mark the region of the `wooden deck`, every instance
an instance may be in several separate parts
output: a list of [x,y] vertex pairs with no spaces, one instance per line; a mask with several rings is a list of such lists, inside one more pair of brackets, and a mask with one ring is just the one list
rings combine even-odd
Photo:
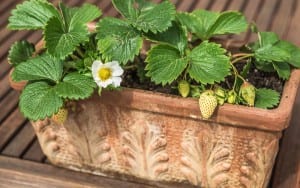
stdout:
[[[10,31],[6,29],[7,21],[11,9],[15,7],[21,0],[9,0],[0,2],[0,26],[1,30],[0,35],[0,136],[0,188],[5,187],[9,188],[40,187],[112,187],[155,187],[155,185],[147,185],[139,183],[128,182],[75,172],[55,167],[49,164],[46,158],[41,151],[38,141],[28,120],[23,118],[18,109],[18,93],[10,88],[8,82],[8,75],[11,67],[7,62],[7,52],[11,44],[17,40],[26,39],[34,43],[41,39],[41,33],[31,31],[20,32]],[[186,10],[190,11],[194,9],[201,8],[217,11],[230,10],[238,10],[244,12],[248,19],[256,22],[261,30],[265,30],[274,31],[284,39],[291,41],[300,47],[300,24],[298,24],[300,16],[300,0],[204,0],[172,0],[176,5],[179,10]],[[298,117],[300,114],[300,92],[299,90],[290,126],[284,133],[281,145],[285,148],[280,150],[270,185],[271,188],[300,188],[300,120]],[[104,15],[119,16],[112,6],[109,0],[63,0],[68,4],[73,6],[88,2],[99,6],[103,10]],[[233,39],[235,43],[250,40],[253,38],[247,33]]]

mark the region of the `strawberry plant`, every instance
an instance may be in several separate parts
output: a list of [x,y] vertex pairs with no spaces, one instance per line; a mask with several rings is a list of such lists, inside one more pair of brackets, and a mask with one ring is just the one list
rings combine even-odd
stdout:
[[[79,100],[89,98],[97,89],[100,95],[103,89],[114,89],[119,88],[122,82],[127,82],[124,74],[130,70],[136,70],[139,81],[164,87],[174,87],[182,97],[191,97],[198,98],[202,117],[207,119],[212,115],[216,107],[225,103],[240,104],[262,108],[274,108],[279,104],[280,93],[269,88],[257,88],[247,80],[249,70],[253,67],[262,72],[276,73],[280,79],[286,80],[290,77],[291,69],[300,67],[300,48],[286,41],[281,40],[274,32],[260,32],[255,28],[252,32],[256,33],[258,40],[250,44],[246,44],[237,52],[231,52],[215,40],[217,36],[239,34],[248,30],[251,26],[240,12],[232,11],[218,13],[205,10],[196,10],[192,12],[177,12],[175,6],[167,0],[157,4],[146,0],[112,0],[113,5],[123,18],[104,17],[100,18],[96,26],[96,31],[89,32],[87,24],[101,16],[101,10],[94,5],[86,4],[80,7],[71,8],[61,3],[56,7],[45,0],[28,0],[17,6],[9,19],[8,28],[14,30],[42,30],[45,45],[41,51],[36,52],[34,45],[26,41],[16,42],[10,49],[8,58],[14,69],[12,76],[13,80],[18,81],[27,80],[28,82],[20,97],[20,108],[25,117],[35,121],[59,114],[65,103],[72,100]],[[233,78],[231,83],[224,87],[225,83],[229,77]],[[142,44],[151,44],[149,48]],[[147,54],[141,53],[147,49]]]

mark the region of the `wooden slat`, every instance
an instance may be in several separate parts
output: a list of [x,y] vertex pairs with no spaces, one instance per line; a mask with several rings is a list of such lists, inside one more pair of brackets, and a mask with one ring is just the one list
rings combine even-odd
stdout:
[[9,156],[20,157],[27,148],[32,142],[35,137],[35,132],[34,134],[33,128],[29,122],[27,123],[26,123],[14,138],[13,141],[9,142],[9,144],[3,149],[2,154]]
[[231,0],[230,2],[229,0],[228,7],[227,5],[226,10],[240,11],[244,11],[245,6],[247,5],[249,1],[241,0]]
[[55,187],[56,188],[80,188],[84,187],[97,188],[114,188],[119,187],[126,188],[130,188],[134,187],[139,188],[149,188],[154,186],[150,186],[143,184],[139,184],[110,179],[98,176],[93,176],[88,174],[84,174],[55,167],[49,165],[26,161],[18,159],[0,156],[0,182],[1,182],[0,186],[4,188],[42,188],[40,187],[47,188],[47,187],[51,188]]
[[103,15],[104,17],[108,16],[115,17],[120,17],[121,15],[116,11],[111,2],[112,1],[99,1],[96,3],[99,8],[103,11]]
[[[261,10],[261,8],[264,4],[264,1],[260,0],[251,0],[251,2],[247,1],[245,8],[243,11],[244,14],[249,22],[255,22],[257,20],[257,16]],[[245,42],[249,40],[250,36],[250,32],[247,32],[240,35],[234,36],[235,40],[240,41],[241,41]]]
[[7,94],[10,89],[10,86],[8,80],[8,74],[6,74],[5,77],[4,76],[1,80],[0,78],[0,101],[3,99],[5,94]]
[[13,6],[14,3],[15,5],[15,1],[3,1],[0,5],[0,11],[3,12],[12,8],[9,7]]
[[0,129],[0,153],[3,148],[9,141],[13,136],[22,126],[25,121],[24,117],[21,114],[18,109],[17,109],[13,111],[5,121],[1,124]]
[[22,159],[24,159],[38,162],[42,162],[45,158],[45,156],[42,151],[39,143],[37,139],[36,137],[33,143],[24,154],[22,157]]
[[15,91],[14,90],[10,90],[10,92],[6,95],[4,99],[0,101],[1,110],[0,117],[0,122],[1,122],[8,116],[10,112],[14,110],[15,107],[16,109],[18,102],[18,98],[19,94]]
[[257,17],[256,23],[258,26],[260,30],[265,31],[269,29],[272,23],[273,18],[276,13],[276,9],[278,1],[279,0],[265,0],[261,10],[258,14],[258,19]]
[[195,1],[194,0],[190,0],[180,1],[181,0],[178,1],[177,10],[180,11],[191,11],[189,10],[194,9],[195,5]]
[[[227,5],[229,4],[230,0],[224,0],[221,2],[220,0],[216,0],[218,1],[214,1],[209,7],[206,8],[213,11],[220,12],[225,10]],[[209,1],[209,2],[213,2],[213,1]]]
[[198,1],[194,1],[192,6],[192,4],[191,4],[189,9],[187,10],[193,11],[191,10],[198,9],[209,9],[211,6],[213,2],[213,0],[212,1],[208,0],[202,0]]
[[[295,4],[295,0],[285,0],[283,1],[279,1],[277,7],[278,5],[278,10],[276,14],[274,14],[272,23],[271,28],[271,30],[278,34],[281,37],[279,38],[283,38],[286,33],[290,23],[293,12],[294,7],[292,6]],[[280,24],[280,27],[277,25]]]
[[299,46],[300,46],[300,36],[299,38],[300,26],[299,22],[300,14],[300,3],[299,1],[295,1],[295,5],[294,3],[293,6],[296,10],[292,16],[291,23],[288,29],[288,31],[285,37],[288,40],[293,42]]
[[[272,24],[273,18],[277,11],[277,8],[278,0],[265,0],[261,2],[263,5],[259,7],[259,12],[256,13],[255,18],[255,22],[258,27],[259,31],[270,31]],[[256,39],[256,35],[251,35],[249,39],[251,41],[257,40]],[[280,25],[280,23],[277,24]]]

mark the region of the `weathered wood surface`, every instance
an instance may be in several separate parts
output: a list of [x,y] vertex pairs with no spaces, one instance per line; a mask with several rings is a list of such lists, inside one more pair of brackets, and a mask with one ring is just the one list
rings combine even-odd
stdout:
[[[72,187],[93,187],[103,185],[103,187],[126,187],[126,182],[108,179],[80,173],[72,172],[45,164],[47,161],[40,148],[31,126],[26,119],[23,118],[17,108],[18,96],[19,94],[11,89],[8,84],[8,74],[11,67],[6,61],[8,49],[14,41],[27,39],[31,42],[36,43],[41,37],[40,32],[34,32],[28,31],[22,32],[10,31],[6,29],[7,21],[11,9],[23,0],[15,0],[13,1],[4,1],[0,3],[0,10],[1,14],[0,25],[0,114],[0,156],[0,187]],[[187,10],[191,11],[197,8],[203,8],[217,11],[228,10],[238,10],[244,12],[249,20],[256,21],[260,29],[274,31],[287,40],[291,41],[300,46],[300,39],[299,35],[300,29],[299,19],[300,15],[300,4],[299,0],[208,0],[172,0],[180,10]],[[300,187],[300,121],[298,117],[300,113],[300,95],[299,93],[295,105],[291,125],[284,134],[281,145],[285,149],[280,150],[275,167],[271,184],[271,188],[295,188]],[[64,0],[69,5],[77,5],[87,2],[98,5],[103,10],[104,15],[119,16],[108,0]],[[253,38],[247,33],[234,38],[234,40],[243,42]],[[128,184],[129,187],[141,187],[145,185],[133,184]],[[52,0],[52,2],[58,2],[58,0]],[[27,160],[35,161],[29,163]],[[69,184],[65,182],[73,182]]]
[[22,188],[27,187],[38,188],[45,187],[66,188],[80,188],[85,187],[110,188],[114,188],[122,186],[122,188],[130,188],[134,187],[139,188],[147,188],[154,187],[148,185],[142,184],[138,184],[130,182],[126,182],[119,180],[113,180],[113,179],[96,176],[92,176],[83,173],[77,172],[55,167],[51,165],[33,162],[10,157],[0,156],[0,188]]

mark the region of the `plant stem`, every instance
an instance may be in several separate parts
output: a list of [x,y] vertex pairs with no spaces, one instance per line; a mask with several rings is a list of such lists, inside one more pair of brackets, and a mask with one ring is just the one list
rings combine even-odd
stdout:
[[233,54],[232,57],[233,58],[244,56],[247,56],[251,54],[248,53],[236,53],[238,54]]
[[236,63],[244,59],[254,56],[254,54],[245,54],[242,56],[237,56],[239,57],[235,59],[230,63],[232,64]]
[[76,51],[79,55],[82,59],[84,57],[84,53],[82,51],[78,46],[76,49]]
[[73,54],[70,55],[73,60],[76,60],[81,59],[79,57]]
[[246,81],[240,74],[237,75],[243,82],[247,82]]
[[230,63],[234,72],[234,76],[235,76],[233,88],[235,90],[236,85],[238,76],[242,81],[246,82],[244,81],[246,81],[238,72],[235,66],[234,66],[232,62]]
[[137,68],[137,65],[133,64],[133,65],[124,66],[123,69],[126,70],[133,69]]

